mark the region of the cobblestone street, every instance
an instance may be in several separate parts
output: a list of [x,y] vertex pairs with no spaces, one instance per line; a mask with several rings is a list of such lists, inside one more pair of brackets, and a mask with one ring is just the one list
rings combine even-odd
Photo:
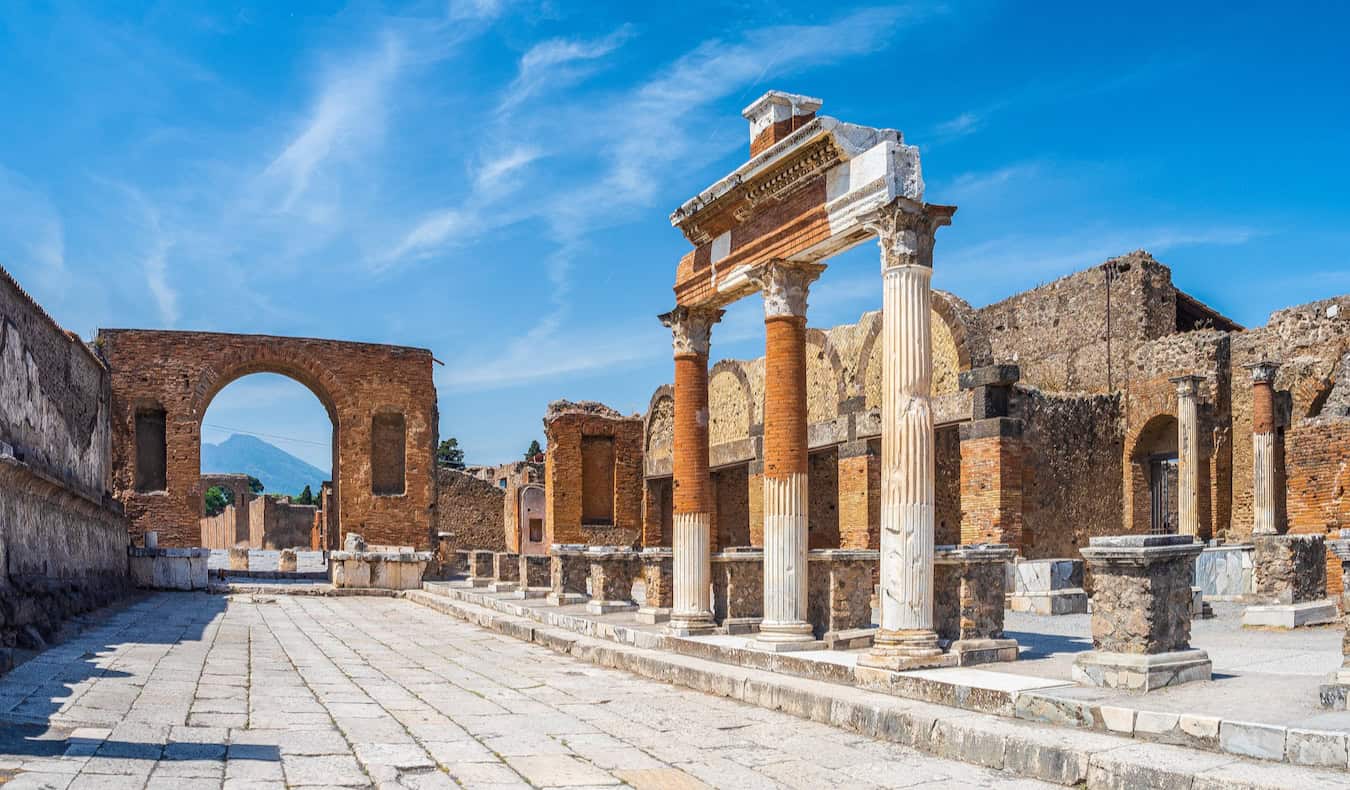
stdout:
[[755,787],[1038,787],[1042,785],[860,737],[800,719],[594,667],[472,626],[405,601],[385,598],[251,597],[158,594],[123,610],[83,634],[39,656],[0,680],[0,775],[13,778],[3,787],[100,788],[456,787],[530,787],[629,785],[642,788]]

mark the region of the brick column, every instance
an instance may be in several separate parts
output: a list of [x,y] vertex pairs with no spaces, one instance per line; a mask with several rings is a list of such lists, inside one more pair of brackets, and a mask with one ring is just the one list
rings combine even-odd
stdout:
[[1253,458],[1254,462],[1252,491],[1253,501],[1253,535],[1273,535],[1278,533],[1276,522],[1276,486],[1274,378],[1280,363],[1263,361],[1249,366],[1252,376]]
[[949,223],[955,207],[935,206],[900,198],[862,219],[879,236],[883,280],[882,385],[881,623],[872,651],[858,660],[864,666],[893,670],[954,664],[955,657],[940,650],[933,617],[935,486],[935,441],[931,405],[932,350],[930,325],[932,256],[936,229]]
[[1198,384],[1204,379],[1200,376],[1188,375],[1170,379],[1176,386],[1178,401],[1178,534],[1191,536],[1199,540],[1199,475],[1200,469],[1197,394]]
[[1017,365],[995,365],[962,372],[959,378],[961,389],[972,391],[972,421],[960,424],[961,544],[966,545],[990,543],[1020,548],[1022,537],[1022,421],[1009,416],[1013,384],[1021,377]]
[[661,322],[672,330],[675,363],[673,447],[673,541],[674,605],[668,630],[675,634],[686,635],[710,632],[714,628],[710,602],[710,529],[713,506],[709,468],[708,360],[711,326],[721,318],[722,310],[678,308],[660,317]]
[[764,427],[764,617],[754,646],[769,650],[782,651],[819,647],[807,618],[808,478],[806,377],[805,345],[807,296],[810,283],[818,277],[824,266],[772,261],[750,275],[763,291],[766,334]]

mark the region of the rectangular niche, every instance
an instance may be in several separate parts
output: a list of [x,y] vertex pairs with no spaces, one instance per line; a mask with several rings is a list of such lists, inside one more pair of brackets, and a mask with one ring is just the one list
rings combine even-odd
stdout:
[[155,492],[167,490],[166,411],[161,408],[144,408],[137,410],[135,417],[135,440],[136,446],[135,489],[139,492]]
[[586,525],[612,525],[614,520],[615,470],[614,438],[609,436],[583,436],[581,441],[582,469],[582,523]]
[[404,415],[400,413],[380,413],[373,417],[371,435],[371,471],[372,493],[378,496],[396,496],[405,494],[406,450],[406,428]]

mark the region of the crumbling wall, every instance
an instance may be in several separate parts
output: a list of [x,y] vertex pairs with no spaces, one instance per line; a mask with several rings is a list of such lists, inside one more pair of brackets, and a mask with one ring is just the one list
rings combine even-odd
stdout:
[[1119,534],[1123,506],[1121,452],[1123,440],[1120,397],[1116,395],[1073,395],[1051,394],[1019,384],[1015,386],[1009,413],[1023,420],[1023,555],[1029,559],[1078,557],[1078,549],[1087,545],[1090,536]]
[[[1340,529],[1350,528],[1350,418],[1338,416],[1325,416],[1298,421],[1288,432],[1286,443],[1288,515],[1289,533],[1325,535],[1330,539],[1338,538]],[[1335,598],[1344,590],[1340,562],[1333,552],[1327,552],[1327,594]]]
[[107,493],[110,463],[110,392],[107,372],[100,360],[75,336],[64,331],[0,267],[0,647],[40,647],[65,618],[113,601],[129,591],[127,523],[117,503]]
[[[546,517],[545,530],[547,543],[574,543],[592,545],[633,545],[641,542],[643,522],[643,468],[644,420],[639,416],[625,417],[614,410],[595,402],[556,401],[550,405],[544,421],[547,444],[545,467]],[[612,439],[613,445],[612,489],[614,498],[609,523],[585,523],[583,507],[584,476],[583,445],[587,437]]]
[[315,506],[293,504],[289,500],[263,496],[249,502],[249,547],[257,549],[276,550],[290,548],[309,548],[311,541],[311,534],[317,510]]
[[440,465],[437,469],[436,530],[440,533],[449,533],[451,546],[459,550],[486,550],[500,552],[517,549],[508,549],[503,523],[507,491],[498,485],[451,468]]

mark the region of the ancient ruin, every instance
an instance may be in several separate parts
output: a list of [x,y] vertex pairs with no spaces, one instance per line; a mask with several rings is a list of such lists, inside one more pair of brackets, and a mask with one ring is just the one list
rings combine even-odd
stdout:
[[[518,656],[497,636],[445,643],[442,614],[577,658],[1029,778],[1073,786],[1201,786],[1205,771],[1286,772],[1333,787],[1350,769],[1350,727],[1343,718],[1350,678],[1345,564],[1350,562],[1350,500],[1342,490],[1350,449],[1350,295],[1277,311],[1263,327],[1245,328],[1175,286],[1169,267],[1140,249],[980,308],[930,285],[943,260],[937,237],[959,233],[958,208],[927,200],[918,149],[899,132],[821,116],[822,100],[772,90],[747,106],[748,159],[678,207],[669,220],[692,247],[675,265],[674,302],[658,319],[671,331],[673,382],[654,385],[645,413],[626,415],[598,401],[553,400],[542,417],[546,452],[496,467],[438,463],[439,415],[431,350],[333,340],[147,329],[104,329],[88,344],[64,330],[0,269],[0,671],[66,637],[88,612],[112,605],[153,620],[134,589],[196,594],[192,605],[251,612],[218,633],[246,635],[244,652],[276,662],[247,676],[305,672],[316,697],[286,714],[336,721],[367,772],[348,784],[433,774],[435,739],[406,737],[408,727],[456,725],[423,705],[453,677],[492,674]],[[226,384],[254,372],[277,372],[308,387],[333,422],[332,475],[312,506],[251,492],[248,476],[201,473],[202,418]],[[877,307],[849,325],[813,327],[810,294],[836,254],[874,240],[878,246]],[[726,306],[749,297],[763,301],[764,356],[716,360],[713,343]],[[557,715],[531,673],[551,658],[530,646],[529,667],[492,696],[456,695],[459,706],[501,706],[516,718]],[[227,700],[167,727],[221,726],[246,739],[253,722]],[[379,639],[350,617],[362,605],[411,630]],[[396,712],[393,736],[349,720],[384,721],[351,708],[380,703]],[[432,669],[432,661],[465,650],[472,669]],[[398,656],[388,673],[351,663]],[[567,701],[601,723],[600,703]],[[624,776],[633,786],[662,786],[663,777]],[[379,673],[367,703],[352,690]],[[5,709],[23,717],[31,688]],[[1281,699],[1258,711],[1271,687]]]

